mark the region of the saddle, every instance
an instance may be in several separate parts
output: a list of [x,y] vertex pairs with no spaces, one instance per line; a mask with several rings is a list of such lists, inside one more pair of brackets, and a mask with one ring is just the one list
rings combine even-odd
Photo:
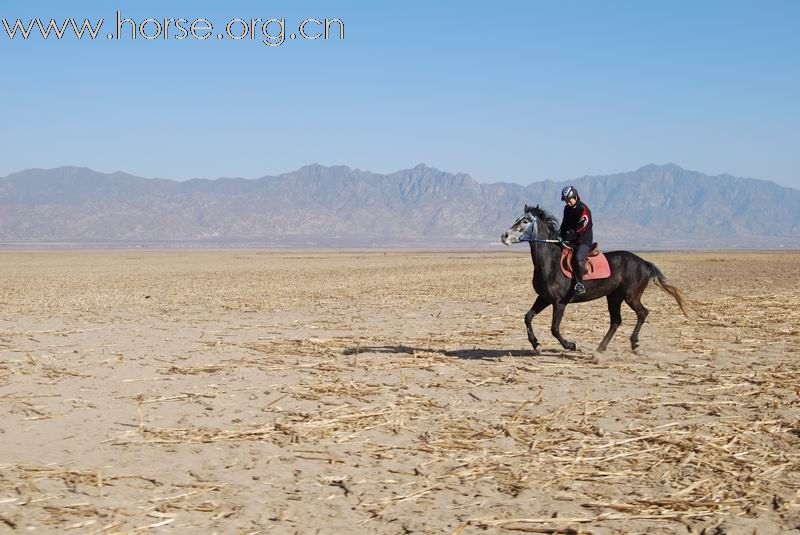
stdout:
[[[606,257],[599,249],[597,243],[594,243],[587,255],[584,270],[583,281],[608,278],[611,274],[610,266]],[[573,251],[571,247],[565,246],[562,251],[560,264],[563,274],[568,278],[572,279],[572,261]]]

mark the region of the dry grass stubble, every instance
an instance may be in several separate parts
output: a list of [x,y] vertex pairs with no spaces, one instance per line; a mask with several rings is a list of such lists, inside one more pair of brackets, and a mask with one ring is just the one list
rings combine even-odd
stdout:
[[799,299],[792,280],[800,254],[683,253],[647,255],[690,297],[691,320],[683,319],[670,297],[651,287],[643,298],[651,313],[641,335],[644,355],[632,355],[627,342],[635,320],[629,309],[606,357],[596,362],[590,352],[608,328],[604,301],[569,307],[562,330],[585,351],[565,353],[549,335],[549,312],[534,320],[546,350],[542,357],[530,357],[521,317],[532,302],[530,259],[523,253],[281,253],[256,251],[10,252],[0,254],[1,298],[6,314],[0,329],[0,447],[0,528],[104,533],[170,530],[324,533],[632,532],[740,530],[778,533],[798,527],[798,405]]

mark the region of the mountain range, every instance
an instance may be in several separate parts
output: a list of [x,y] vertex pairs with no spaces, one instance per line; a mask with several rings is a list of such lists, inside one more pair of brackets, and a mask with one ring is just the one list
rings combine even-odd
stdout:
[[123,173],[104,174],[85,168],[31,169],[0,178],[0,242],[11,243],[136,244],[325,246],[405,246],[464,247],[497,245],[501,233],[521,214],[525,204],[539,204],[561,218],[560,190],[567,184],[575,185],[594,213],[596,239],[604,247],[640,249],[675,248],[800,248],[800,191],[767,181],[723,175],[709,176],[674,165],[648,165],[634,171],[602,176],[586,176],[569,181],[539,181],[526,186],[510,183],[481,184],[465,173],[448,173],[423,165],[385,175],[345,167],[313,164],[289,173],[255,179],[227,178],[180,181],[143,178]]

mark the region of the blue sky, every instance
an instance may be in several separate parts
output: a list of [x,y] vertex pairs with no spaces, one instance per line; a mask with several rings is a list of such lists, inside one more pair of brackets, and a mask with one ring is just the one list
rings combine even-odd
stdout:
[[344,1],[104,1],[81,2],[5,1],[0,4],[0,19],[104,18],[103,36],[114,28],[116,10],[140,22],[147,18],[207,18],[220,30],[230,18],[286,18],[287,34],[304,18],[340,18],[345,24],[345,40],[287,41],[280,47],[266,47],[258,41],[75,40],[8,39],[0,26],[0,108],[5,126],[0,131],[0,176],[30,167],[87,166],[105,172],[120,170],[143,176],[173,178],[239,176],[251,178],[290,171],[308,163],[339,164],[384,173],[424,163],[451,172],[467,172],[481,182],[508,181],[523,183],[633,170],[648,163],[672,163],[710,174],[724,173],[773,180],[783,185],[800,186],[800,1],[606,1],[602,2]]

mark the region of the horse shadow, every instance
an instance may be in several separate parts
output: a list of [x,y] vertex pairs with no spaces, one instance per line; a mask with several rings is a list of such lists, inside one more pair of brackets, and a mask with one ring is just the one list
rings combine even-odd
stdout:
[[586,354],[555,349],[543,349],[538,356],[533,350],[507,349],[492,349],[480,348],[447,350],[429,347],[423,348],[404,345],[386,345],[382,346],[362,346],[348,347],[343,350],[343,355],[355,355],[363,353],[394,354],[402,354],[413,355],[419,353],[436,353],[444,356],[453,357],[465,360],[476,360],[497,361],[504,357],[540,357],[545,356],[558,357],[570,360],[581,360],[587,358]]

